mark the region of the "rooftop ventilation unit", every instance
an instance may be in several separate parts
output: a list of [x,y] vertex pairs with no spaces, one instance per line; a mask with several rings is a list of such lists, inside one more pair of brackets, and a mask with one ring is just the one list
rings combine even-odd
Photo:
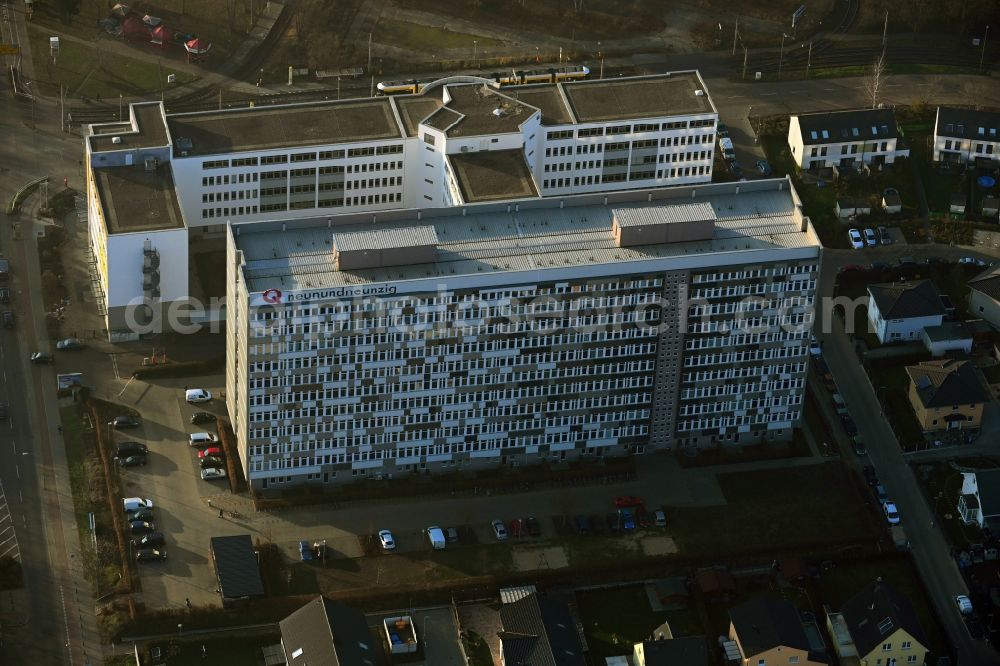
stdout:
[[112,143],[116,145],[118,145],[122,143],[122,138],[119,136],[116,136],[112,137]]

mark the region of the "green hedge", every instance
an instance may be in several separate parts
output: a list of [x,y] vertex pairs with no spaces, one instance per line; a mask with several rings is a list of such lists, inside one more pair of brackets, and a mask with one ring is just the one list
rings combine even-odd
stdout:
[[170,362],[165,364],[141,367],[132,373],[132,378],[139,379],[172,378],[194,376],[217,373],[225,368],[225,356],[220,356],[207,359],[194,361]]

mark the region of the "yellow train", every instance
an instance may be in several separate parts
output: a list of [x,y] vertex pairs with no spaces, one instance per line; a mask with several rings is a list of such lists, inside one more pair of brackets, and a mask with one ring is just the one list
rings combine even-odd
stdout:
[[[501,86],[510,86],[537,83],[550,83],[583,79],[590,75],[590,69],[583,65],[573,65],[555,68],[528,70],[513,70],[503,73],[492,73],[488,75],[479,75],[497,82]],[[379,94],[413,94],[421,92],[427,85],[439,79],[427,79],[413,80],[382,81],[376,85]]]

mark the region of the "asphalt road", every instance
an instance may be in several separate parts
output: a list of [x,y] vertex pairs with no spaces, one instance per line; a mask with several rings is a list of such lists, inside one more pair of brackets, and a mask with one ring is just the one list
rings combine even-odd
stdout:
[[[983,642],[973,640],[968,633],[954,605],[953,596],[968,593],[968,589],[949,550],[948,546],[920,489],[916,478],[904,457],[893,431],[883,416],[877,396],[853,349],[850,337],[844,333],[843,325],[836,316],[831,322],[819,322],[816,330],[818,339],[823,343],[824,355],[868,450],[869,458],[891,498],[896,502],[906,534],[912,546],[912,555],[938,615],[962,666],[1000,663],[1000,656]],[[822,296],[831,296],[837,271],[840,266],[877,260],[895,262],[901,256],[912,256],[918,260],[931,256],[953,259],[970,255],[995,260],[994,256],[951,247],[897,245],[856,251],[842,250],[825,250],[819,291]]]

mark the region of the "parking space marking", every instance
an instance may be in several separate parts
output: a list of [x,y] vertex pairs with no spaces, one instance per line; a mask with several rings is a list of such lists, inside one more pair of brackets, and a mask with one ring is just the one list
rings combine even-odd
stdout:
[[2,482],[0,482],[0,557],[11,557],[16,561],[21,562],[21,557],[14,527],[13,520],[6,497],[4,493]]
[[111,363],[115,379],[120,379],[119,369],[118,367],[117,358],[115,354],[109,354],[110,360],[111,358]]

